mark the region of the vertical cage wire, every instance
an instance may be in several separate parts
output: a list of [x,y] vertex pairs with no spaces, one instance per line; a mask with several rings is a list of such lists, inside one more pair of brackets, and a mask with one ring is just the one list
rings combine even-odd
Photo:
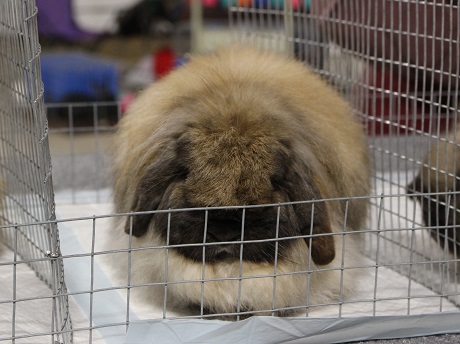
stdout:
[[[50,314],[50,336],[54,342],[70,342],[72,337],[70,330],[71,326],[64,278],[63,263],[60,257],[58,229],[55,222],[55,210],[48,139],[48,130],[43,95],[40,66],[40,46],[38,41],[37,20],[37,9],[34,0],[7,0],[0,3],[0,196],[2,200],[0,214],[0,237],[5,244],[14,250],[15,261],[10,264],[27,263],[44,282],[52,289],[52,310]],[[12,339],[15,338],[15,316],[13,311],[12,318]],[[13,296],[12,305],[16,302]]]
[[292,38],[294,33],[296,21],[296,12],[293,8],[292,4],[292,0],[262,1],[244,1],[232,0],[228,2],[229,4],[229,26],[233,36],[234,40],[238,41],[254,43],[262,47],[276,50],[291,55],[294,50],[294,41]]

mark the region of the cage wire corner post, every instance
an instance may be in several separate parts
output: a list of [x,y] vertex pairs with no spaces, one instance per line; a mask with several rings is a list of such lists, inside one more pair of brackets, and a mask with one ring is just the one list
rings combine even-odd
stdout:
[[[11,330],[9,335],[4,333],[0,334],[0,340],[17,340],[37,336],[48,336],[53,343],[72,343],[71,322],[66,288],[64,280],[63,262],[60,255],[58,228],[55,219],[55,208],[51,169],[51,161],[48,143],[48,130],[41,77],[40,60],[41,48],[38,39],[37,16],[38,11],[34,0],[1,0],[0,5],[0,177],[3,183],[0,223],[0,238],[14,253],[14,259],[2,265],[13,268],[13,295],[11,299],[2,301],[3,306],[11,306]],[[16,272],[22,264],[27,264],[43,282],[49,286],[51,296],[44,297],[50,301],[48,332],[35,333],[19,330],[16,310],[19,305],[26,305],[30,300],[15,296],[21,294],[16,288]]]

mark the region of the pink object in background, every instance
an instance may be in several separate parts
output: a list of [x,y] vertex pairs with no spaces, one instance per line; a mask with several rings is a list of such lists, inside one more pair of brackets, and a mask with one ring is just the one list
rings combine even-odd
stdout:
[[218,0],[202,0],[202,4],[206,7],[216,7],[218,4]]
[[131,92],[124,94],[121,98],[121,112],[124,116],[125,113],[128,109],[131,104],[134,100],[135,99],[135,95],[132,93]]

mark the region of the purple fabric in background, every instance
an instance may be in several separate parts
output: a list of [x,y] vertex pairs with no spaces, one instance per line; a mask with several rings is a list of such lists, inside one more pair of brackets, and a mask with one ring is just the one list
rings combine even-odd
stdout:
[[38,9],[38,27],[39,35],[44,38],[54,38],[61,39],[72,42],[90,41],[96,39],[99,35],[81,29],[76,25],[72,15],[72,7],[71,0],[36,0],[36,4]]

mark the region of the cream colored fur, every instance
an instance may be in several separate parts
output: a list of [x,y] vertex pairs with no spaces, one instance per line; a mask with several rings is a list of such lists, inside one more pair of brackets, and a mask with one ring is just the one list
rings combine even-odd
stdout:
[[[164,246],[164,243],[151,228],[146,238],[132,238],[132,248],[149,248],[151,249],[131,251],[131,285],[158,284],[145,287],[131,289],[135,297],[145,301],[162,308],[166,290],[168,309],[180,310],[192,304],[200,305],[202,292],[204,297],[203,301],[206,306],[218,313],[229,313],[237,311],[237,299],[240,291],[241,310],[267,311],[289,307],[298,307],[298,310],[306,310],[302,306],[334,303],[338,303],[353,295],[355,282],[362,272],[351,267],[362,266],[359,243],[359,239],[349,234],[346,238],[346,251],[342,251],[343,241],[342,234],[336,237],[337,250],[336,257],[332,263],[326,266],[316,266],[309,258],[307,246],[303,240],[299,240],[286,257],[278,262],[276,276],[273,264],[265,264],[244,262],[240,274],[240,262],[205,265],[204,272],[202,263],[194,263],[171,250],[155,247]],[[128,253],[120,253],[115,256],[111,255],[107,257],[119,272],[118,277],[122,283],[127,283]],[[125,249],[129,247],[129,239],[120,224],[109,243],[110,249]],[[335,228],[336,233],[340,233],[341,229]],[[168,267],[166,276],[165,272],[166,262]],[[276,293],[273,288],[276,282]],[[342,263],[342,253],[345,257]],[[289,315],[291,311],[283,313]],[[344,271],[340,270],[343,265]]]

